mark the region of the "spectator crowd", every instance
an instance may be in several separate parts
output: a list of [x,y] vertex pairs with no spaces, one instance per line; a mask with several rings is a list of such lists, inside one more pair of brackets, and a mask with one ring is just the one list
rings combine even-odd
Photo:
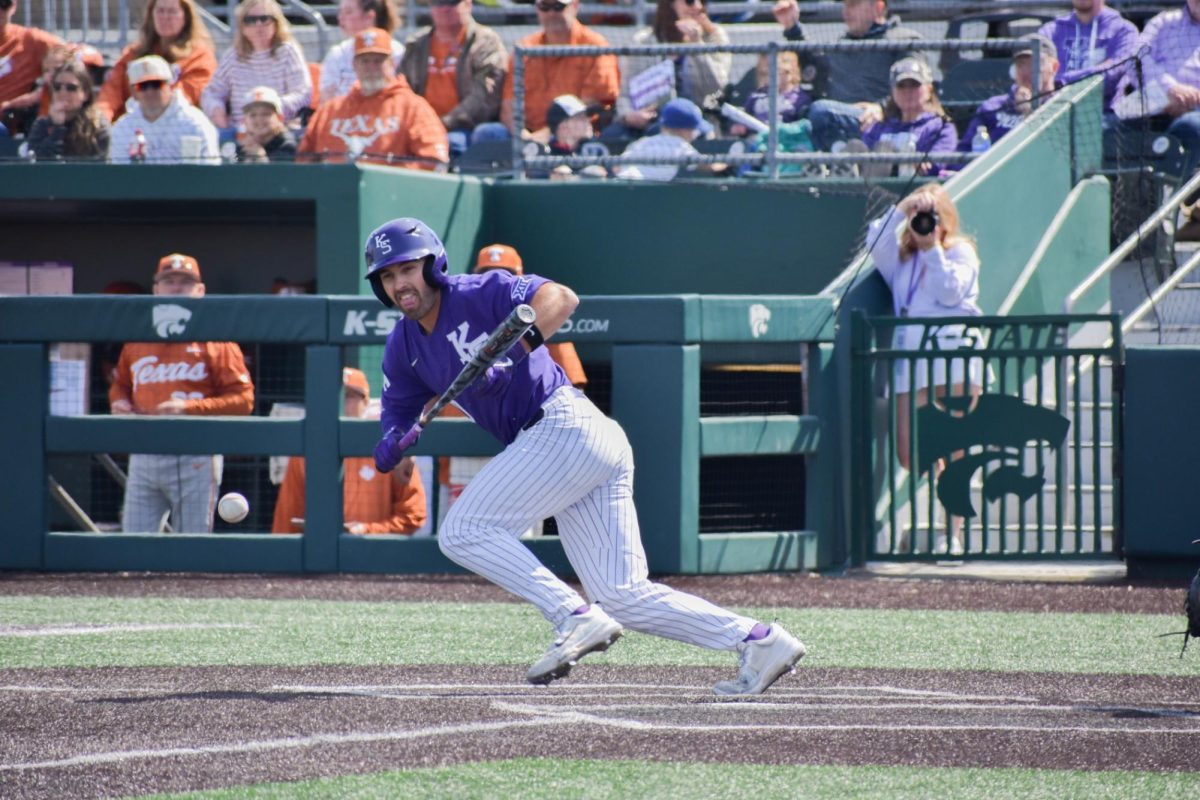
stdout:
[[[1010,89],[978,102],[972,113],[951,113],[940,99],[935,65],[922,53],[922,33],[904,24],[884,0],[842,0],[840,43],[865,45],[778,53],[776,98],[770,97],[767,56],[740,81],[730,52],[536,57],[523,60],[524,92],[514,91],[515,59],[496,30],[475,20],[472,0],[427,0],[430,23],[402,42],[395,36],[400,19],[394,0],[341,0],[336,17],[344,37],[318,62],[308,63],[277,0],[242,0],[231,18],[231,47],[219,54],[194,0],[149,0],[134,40],[108,69],[100,52],[13,21],[22,0],[0,0],[0,136],[24,137],[24,155],[35,160],[88,159],[128,162],[366,161],[422,170],[443,170],[473,147],[520,137],[549,154],[575,155],[597,139],[607,152],[645,159],[696,154],[700,140],[746,138],[752,150],[763,150],[768,123],[778,125],[780,149],[823,152],[891,152],[913,157],[849,167],[853,175],[944,174],[962,166],[947,154],[985,150],[1022,122],[1046,97],[1065,84],[1099,74],[1104,78],[1105,129],[1121,131],[1137,126],[1171,134],[1185,146],[1189,172],[1200,156],[1200,0],[1184,0],[1138,26],[1102,0],[1071,0],[1069,11],[1050,18],[1011,55]],[[729,45],[730,31],[709,15],[706,0],[656,0],[652,25],[632,32],[631,45]],[[536,0],[537,29],[515,43],[524,48],[608,44],[606,37],[579,20],[579,0]],[[568,179],[589,176],[668,180],[685,171],[676,164],[642,163],[613,169],[564,167],[539,174]],[[786,42],[812,42],[817,38],[801,20],[804,2],[779,0],[771,10]],[[891,42],[892,48],[864,47],[873,42]],[[1035,50],[1041,74],[1031,74]],[[749,91],[736,97],[739,80]]]

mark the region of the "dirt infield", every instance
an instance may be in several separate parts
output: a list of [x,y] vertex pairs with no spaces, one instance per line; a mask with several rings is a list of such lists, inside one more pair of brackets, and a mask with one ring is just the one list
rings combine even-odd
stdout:
[[[886,578],[863,575],[832,578],[807,573],[712,576],[670,576],[662,582],[728,606],[763,607],[1029,611],[1181,614],[1186,582],[1163,585],[1093,585]],[[308,599],[378,602],[386,601],[517,602],[514,597],[478,577],[461,575],[405,576],[368,575],[321,575],[315,576],[158,573],[0,573],[0,596],[9,595]]]
[[1200,715],[1194,708],[1194,680],[1184,679],[866,670],[803,669],[758,698],[730,701],[715,698],[708,687],[725,674],[714,669],[639,669],[594,665],[578,668],[569,680],[546,689],[526,686],[516,668],[118,669],[0,672],[8,731],[0,771],[0,795],[25,798],[104,797],[153,791],[183,790],[535,755],[753,763],[866,764],[1169,770],[1194,770]]
[[[647,668],[584,663],[566,680],[547,688],[527,686],[520,666],[103,668],[0,671],[0,798],[83,798],[200,789],[529,756],[787,764],[892,765],[1195,771],[1200,735],[1197,678],[801,667],[761,697],[733,700],[713,697],[710,686],[729,672],[707,667]],[[668,583],[734,606],[973,609],[1179,613],[1180,588],[1011,584],[797,576],[670,578]],[[475,601],[510,599],[487,583],[470,577],[331,577],[7,574],[0,575],[0,595],[225,597]]]

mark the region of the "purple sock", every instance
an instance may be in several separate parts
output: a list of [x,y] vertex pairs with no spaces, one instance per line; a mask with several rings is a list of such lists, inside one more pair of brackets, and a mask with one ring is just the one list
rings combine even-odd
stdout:
[[761,623],[756,623],[744,640],[748,642],[760,640],[768,636],[770,632],[770,626],[764,625]]
[[584,604],[571,613],[574,615],[579,615],[586,614],[590,609],[590,604]]

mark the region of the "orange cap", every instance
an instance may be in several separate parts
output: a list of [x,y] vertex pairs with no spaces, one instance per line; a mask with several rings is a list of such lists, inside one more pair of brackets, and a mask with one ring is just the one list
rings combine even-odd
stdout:
[[480,250],[474,272],[480,272],[490,269],[500,268],[509,270],[515,274],[519,275],[523,274],[523,267],[522,260],[519,254],[513,247],[502,244],[492,244]]
[[370,390],[368,380],[364,373],[358,369],[346,366],[343,370],[343,383],[344,387],[352,389],[360,393],[364,398],[369,399],[370,395]]
[[166,275],[180,273],[188,275],[198,282],[202,280],[200,271],[196,259],[190,256],[178,253],[173,253],[165,256],[160,259],[155,275],[155,281]]
[[373,53],[392,55],[391,35],[385,30],[380,28],[369,28],[357,34],[354,40],[354,55]]

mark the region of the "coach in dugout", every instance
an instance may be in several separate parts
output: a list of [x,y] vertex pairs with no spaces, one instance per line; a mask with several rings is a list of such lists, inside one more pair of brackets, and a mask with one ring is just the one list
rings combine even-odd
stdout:
[[359,81],[348,94],[323,102],[311,119],[298,151],[298,160],[369,160],[375,163],[389,163],[394,158],[403,160],[395,165],[432,171],[440,168],[449,161],[447,132],[438,115],[428,101],[413,92],[406,79],[396,73],[392,59],[391,36],[383,29],[370,28],[355,35],[354,68]]
[[[234,342],[128,342],[122,348],[109,393],[111,412],[115,415],[248,415],[253,409],[254,389],[239,346]],[[211,532],[223,467],[222,455],[131,454],[129,460],[122,524],[124,532],[159,532],[168,512],[173,532]],[[154,279],[154,295],[163,297],[200,298],[206,293],[197,261],[190,256],[174,252],[161,258]],[[155,324],[168,334],[174,321],[169,312],[180,307],[165,304],[155,307]]]
[[[348,458],[344,460],[343,517],[345,530],[352,534],[412,534],[424,524],[426,517],[426,496],[419,471],[415,469],[412,458],[405,459],[391,475],[376,471],[373,456]],[[305,488],[305,460],[294,455],[289,460],[274,512],[272,528],[273,533],[303,533],[306,507]],[[344,367],[343,372],[343,416],[356,419],[367,419],[370,400],[370,386],[365,374],[356,368]]]

